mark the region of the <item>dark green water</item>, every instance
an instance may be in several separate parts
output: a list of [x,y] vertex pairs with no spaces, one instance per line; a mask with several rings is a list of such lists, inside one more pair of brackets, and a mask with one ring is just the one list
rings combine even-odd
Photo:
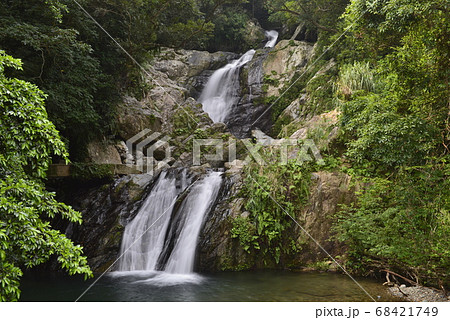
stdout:
[[[79,301],[231,301],[372,301],[348,276],[329,273],[260,272],[236,272],[234,273],[222,273],[211,275],[178,276],[161,273],[125,273],[103,276]],[[21,301],[75,301],[89,286],[93,281],[84,281],[79,279],[35,278],[37,277],[23,279]],[[379,283],[365,279],[356,279],[377,301],[394,301]]]

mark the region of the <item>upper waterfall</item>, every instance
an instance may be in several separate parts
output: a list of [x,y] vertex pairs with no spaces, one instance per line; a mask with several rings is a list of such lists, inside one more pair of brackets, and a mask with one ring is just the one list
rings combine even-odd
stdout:
[[266,36],[267,37],[269,41],[266,43],[265,48],[273,48],[276,44],[279,34],[277,31],[273,30],[269,31],[267,31],[265,32]]
[[239,59],[234,61],[222,68],[215,71],[208,81],[198,101],[203,104],[203,110],[208,113],[211,119],[215,122],[223,122],[231,110],[232,107],[237,103],[240,98],[238,94],[239,84],[239,69],[251,60],[256,52],[255,50],[249,50]]
[[[239,93],[240,84],[239,81],[240,68],[252,60],[256,52],[253,49],[246,52],[241,58],[230,63],[214,72],[208,81],[198,100],[203,106],[203,110],[208,113],[209,117],[215,122],[224,122],[234,106],[238,103],[240,98]],[[266,31],[266,37],[270,40],[266,43],[265,48],[270,48],[274,47],[278,38],[278,32],[274,30]]]

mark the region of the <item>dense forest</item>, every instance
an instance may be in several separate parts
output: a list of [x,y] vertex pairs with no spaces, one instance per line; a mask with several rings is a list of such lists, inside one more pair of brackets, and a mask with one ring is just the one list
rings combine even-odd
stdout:
[[[81,214],[55,198],[45,187],[46,173],[51,163],[84,161],[88,142],[100,136],[113,139],[117,133],[116,107],[124,94],[139,96],[146,85],[141,76],[140,64],[151,60],[164,48],[242,53],[261,44],[247,35],[252,25],[279,30],[281,38],[289,40],[294,32],[299,31],[298,39],[315,44],[314,65],[282,88],[283,95],[268,98],[264,103],[271,107],[274,124],[270,135],[287,139],[294,130],[282,112],[305,92],[311,96],[307,107],[317,114],[338,109],[340,133],[334,144],[323,151],[325,164],[319,167],[272,164],[263,168],[253,162],[243,170],[248,177],[256,172],[257,180],[248,178],[244,191],[249,200],[246,209],[251,215],[233,222],[232,236],[248,251],[259,251],[265,257],[279,263],[281,254],[295,255],[296,250],[285,232],[292,225],[280,203],[292,214],[308,199],[305,178],[318,169],[343,172],[365,186],[353,204],[342,207],[335,218],[334,231],[338,240],[346,244],[347,252],[343,262],[349,271],[363,276],[389,269],[416,282],[444,289],[450,286],[450,112],[449,79],[450,25],[448,1],[444,0],[316,0],[285,1],[242,0],[0,0],[0,301],[18,300],[20,280],[25,270],[44,263],[56,255],[59,265],[71,274],[93,276],[82,250],[49,223],[56,215],[80,224],[82,220]],[[312,77],[332,59],[335,64],[334,69],[323,77]],[[261,192],[261,188],[270,189],[271,193]]]

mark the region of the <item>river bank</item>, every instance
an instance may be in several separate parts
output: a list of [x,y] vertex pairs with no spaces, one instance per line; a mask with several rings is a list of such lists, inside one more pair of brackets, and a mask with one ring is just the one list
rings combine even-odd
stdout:
[[420,286],[408,287],[401,285],[400,287],[396,286],[397,287],[391,287],[388,289],[392,296],[404,299],[404,300],[412,302],[450,302],[450,297],[446,295],[443,291],[438,289]]

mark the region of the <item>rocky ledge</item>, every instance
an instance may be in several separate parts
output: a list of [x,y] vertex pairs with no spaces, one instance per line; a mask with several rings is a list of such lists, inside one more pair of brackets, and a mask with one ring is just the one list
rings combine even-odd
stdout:
[[450,302],[450,297],[446,295],[443,291],[438,289],[420,286],[415,286],[407,287],[404,285],[399,286],[391,287],[390,286],[389,291],[393,296],[404,299],[407,301],[416,302]]

